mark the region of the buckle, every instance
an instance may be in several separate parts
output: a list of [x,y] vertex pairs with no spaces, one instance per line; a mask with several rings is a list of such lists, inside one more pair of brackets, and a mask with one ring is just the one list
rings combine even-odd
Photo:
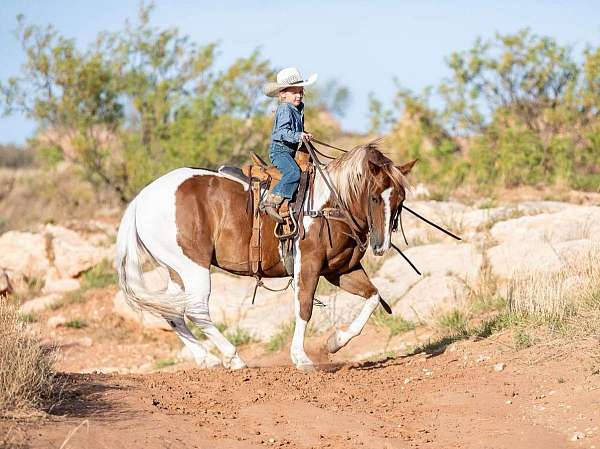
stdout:
[[305,211],[305,215],[307,215],[312,218],[316,218],[322,215],[322,212],[320,211],[311,210],[306,212]]

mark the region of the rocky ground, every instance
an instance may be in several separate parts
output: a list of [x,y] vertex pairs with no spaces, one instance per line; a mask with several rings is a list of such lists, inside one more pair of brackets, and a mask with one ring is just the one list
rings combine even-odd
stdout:
[[[493,304],[481,304],[481,297],[505,297],[515,277],[533,273],[540,276],[568,272],[578,260],[596,252],[600,227],[600,207],[591,203],[578,205],[550,200],[499,205],[486,201],[469,206],[457,202],[411,201],[408,206],[463,237],[458,243],[404,212],[402,217],[409,247],[398,234],[394,239],[424,275],[418,277],[398,255],[367,259],[364,266],[401,321],[371,320],[363,334],[334,356],[323,353],[324,342],[332,327],[343,327],[358,311],[363,301],[323,283],[316,296],[327,306],[316,308],[308,345],[309,355],[320,364],[319,372],[304,374],[292,370],[287,352],[292,311],[291,293],[259,292],[255,305],[250,305],[253,281],[214,272],[210,314],[240,346],[240,352],[252,368],[238,372],[196,370],[163,320],[130,311],[116,287],[111,265],[117,220],[75,221],[0,235],[0,291],[12,291],[21,302],[21,312],[48,347],[56,347],[57,367],[64,375],[65,385],[61,401],[43,418],[0,421],[0,429],[12,443],[41,447],[158,447],[395,447],[472,447],[476,448],[599,447],[600,363],[599,342],[584,338],[551,340],[523,350],[508,331],[480,341],[461,341],[439,347],[434,353],[405,356],[417,346],[440,336],[439,318],[456,311],[477,322],[493,311]],[[159,289],[165,283],[165,274],[157,269],[148,275],[149,283]],[[271,280],[270,287],[286,281]]]

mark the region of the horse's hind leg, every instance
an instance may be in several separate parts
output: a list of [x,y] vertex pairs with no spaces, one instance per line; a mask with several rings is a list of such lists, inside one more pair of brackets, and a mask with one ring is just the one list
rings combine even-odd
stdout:
[[223,355],[223,364],[226,368],[237,369],[246,367],[245,363],[238,354],[235,346],[229,342],[223,334],[219,331],[210,318],[209,307],[210,285],[210,274],[209,269],[198,266],[195,267],[197,268],[178,272],[181,277],[184,284],[185,292],[191,296],[186,305],[185,314],[195,325],[199,326],[202,331],[215,345]]
[[371,282],[363,268],[360,265],[356,270],[340,275],[327,275],[326,279],[333,284],[353,294],[359,295],[367,299],[360,312],[351,323],[346,330],[336,330],[328,339],[327,344],[327,348],[330,353],[334,353],[343,347],[353,338],[360,334],[366,323],[379,304],[380,298],[377,290]]
[[178,318],[169,318],[168,321],[170,325],[183,343],[189,349],[193,356],[196,363],[203,368],[209,368],[221,365],[221,360],[220,360],[208,351],[204,347],[191,332],[185,323],[183,316]]

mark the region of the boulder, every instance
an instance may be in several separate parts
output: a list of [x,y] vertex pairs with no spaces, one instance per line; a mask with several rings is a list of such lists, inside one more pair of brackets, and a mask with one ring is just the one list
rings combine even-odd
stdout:
[[464,306],[468,296],[469,290],[465,283],[453,276],[425,276],[416,284],[401,298],[392,307],[394,314],[398,314],[407,319],[413,321],[420,321],[427,322],[434,316],[443,311]]
[[33,313],[42,311],[58,303],[62,299],[62,295],[57,293],[52,293],[27,301],[21,305],[19,309],[21,313]]
[[106,259],[111,259],[113,256],[112,248],[99,247],[89,243],[77,233],[69,229],[63,227],[52,225],[47,225],[42,229],[51,240],[51,248],[53,260],[53,264],[56,268],[57,272],[59,278],[73,278],[86,271]]
[[18,273],[30,279],[34,278],[43,279],[50,266],[51,263],[47,254],[47,242],[44,235],[26,232],[10,231],[0,236],[0,266],[6,270]]
[[580,259],[593,253],[597,249],[598,243],[588,239],[584,239],[553,243],[543,239],[538,237],[524,240],[513,240],[507,241],[488,250],[487,254],[493,274],[500,278],[509,279],[522,273],[536,272],[549,274],[558,272],[577,264]]
[[[439,243],[411,248],[405,251],[405,255],[411,260],[422,273],[434,276],[442,276],[451,275],[458,276],[466,282],[471,283],[477,280],[483,261],[483,256],[474,245],[466,243]],[[392,282],[399,282],[410,285],[417,280],[418,276],[399,254],[386,260],[376,276],[382,277]]]
[[60,278],[60,274],[56,267],[51,267],[48,271],[45,278],[44,282],[44,286],[42,289],[42,293],[64,293],[77,290],[81,287],[81,283],[78,279],[68,278]]
[[500,243],[509,241],[524,242],[530,240],[541,240],[554,243],[574,240],[589,239],[600,234],[600,207],[571,206],[558,212],[541,214],[533,216],[526,216],[498,223],[492,227],[491,232],[493,238]]

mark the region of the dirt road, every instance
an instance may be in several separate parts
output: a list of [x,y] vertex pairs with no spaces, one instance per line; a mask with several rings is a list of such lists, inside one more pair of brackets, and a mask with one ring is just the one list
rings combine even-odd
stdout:
[[[34,448],[256,448],[273,447],[296,448],[528,448],[600,448],[600,377],[594,356],[598,350],[598,342],[582,342],[576,346],[534,347],[517,352],[496,340],[455,343],[438,355],[422,355],[351,364],[324,365],[317,372],[301,373],[288,366],[268,366],[232,372],[222,370],[191,370],[143,375],[71,374],[61,403],[46,420],[18,420],[12,436]],[[5,428],[15,423],[1,422]]]

